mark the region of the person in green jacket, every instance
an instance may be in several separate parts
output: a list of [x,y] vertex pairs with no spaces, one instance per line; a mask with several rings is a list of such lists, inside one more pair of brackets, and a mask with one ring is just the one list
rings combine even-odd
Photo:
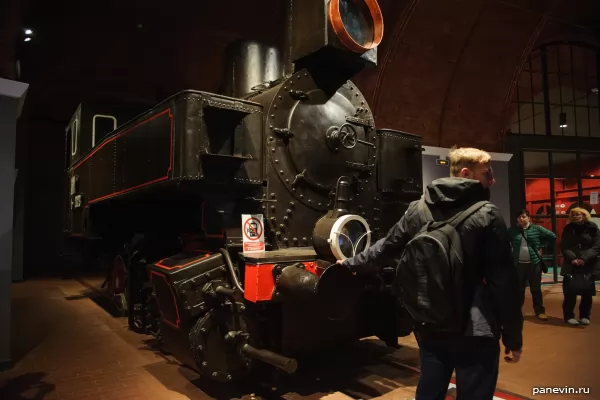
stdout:
[[543,303],[541,287],[541,274],[547,270],[541,259],[541,248],[543,243],[552,243],[556,238],[555,234],[539,225],[535,225],[530,222],[530,213],[526,210],[522,210],[517,217],[517,226],[513,226],[509,228],[513,252],[514,257],[518,264],[519,281],[522,292],[522,302],[524,303],[526,284],[529,283],[530,291],[532,296],[534,311],[537,318],[544,321],[548,320]]

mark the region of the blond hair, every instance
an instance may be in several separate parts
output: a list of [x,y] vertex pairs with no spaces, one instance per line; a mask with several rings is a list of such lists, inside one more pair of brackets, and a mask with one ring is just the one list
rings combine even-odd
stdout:
[[586,221],[590,221],[591,217],[590,213],[586,210],[582,208],[578,207],[571,209],[569,215],[569,222],[573,222],[573,214],[580,214],[582,215],[584,220]]
[[450,175],[454,177],[459,176],[460,172],[463,168],[473,169],[476,165],[489,163],[491,160],[490,154],[482,150],[474,148],[460,148],[453,146],[449,152],[450,166]]

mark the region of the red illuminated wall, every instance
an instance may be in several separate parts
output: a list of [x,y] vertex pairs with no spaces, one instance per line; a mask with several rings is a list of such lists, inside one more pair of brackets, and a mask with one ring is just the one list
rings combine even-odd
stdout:
[[[580,159],[581,169],[582,175],[600,177],[600,152],[597,157],[592,158]],[[536,168],[526,167],[525,173],[530,174],[548,174],[548,169],[547,165],[541,165]],[[572,163],[566,163],[562,164],[554,165],[554,170],[577,171],[577,167]]]
[[[532,222],[552,231],[552,226],[551,219],[541,217],[535,218],[535,214],[544,215],[549,215],[552,206],[550,192],[550,178],[525,178],[526,207],[533,217]],[[568,213],[570,208],[579,204],[578,193],[578,179],[568,178],[554,178],[554,184],[556,215],[556,224],[557,244],[560,243],[561,238],[564,227],[568,224]],[[596,215],[600,215],[600,204],[590,204],[590,192],[600,192],[600,179],[582,179],[582,202],[587,204],[594,210]],[[559,256],[559,263],[563,261],[560,253],[560,246],[557,246],[557,252]]]

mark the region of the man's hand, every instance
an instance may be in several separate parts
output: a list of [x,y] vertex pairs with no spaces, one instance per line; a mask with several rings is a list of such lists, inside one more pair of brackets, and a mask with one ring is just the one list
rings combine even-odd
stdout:
[[[519,363],[522,351],[523,350],[510,350],[507,348],[505,348],[505,354],[506,356],[504,358],[506,362],[511,363]],[[510,357],[508,356],[510,353]]]
[[583,266],[585,264],[584,260],[580,259],[577,259],[577,261],[578,265]]
[[[352,271],[352,269],[348,266],[345,267],[347,268],[351,271],[352,275],[356,276],[358,274],[354,271]],[[338,264],[342,265],[344,260],[338,260],[337,259],[336,264]]]

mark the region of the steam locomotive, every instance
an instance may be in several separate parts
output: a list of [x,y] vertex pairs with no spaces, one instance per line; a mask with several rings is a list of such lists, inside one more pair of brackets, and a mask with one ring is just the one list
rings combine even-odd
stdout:
[[377,47],[383,38],[383,20],[377,0],[286,0],[285,49],[252,41],[236,41],[227,50],[226,74],[221,94],[186,89],[142,113],[134,107],[106,107],[82,103],[73,116],[66,133],[67,181],[65,231],[72,244],[93,247],[97,252],[114,256],[106,286],[128,316],[130,329],[159,338],[178,360],[209,378],[225,383],[245,378],[259,366],[295,373],[299,357],[373,335],[396,347],[398,337],[410,334],[412,325],[391,291],[395,268],[388,267],[357,276],[334,261],[357,254],[382,237],[422,193],[421,138],[391,129],[376,129],[367,100],[349,79],[360,71],[377,64]]

